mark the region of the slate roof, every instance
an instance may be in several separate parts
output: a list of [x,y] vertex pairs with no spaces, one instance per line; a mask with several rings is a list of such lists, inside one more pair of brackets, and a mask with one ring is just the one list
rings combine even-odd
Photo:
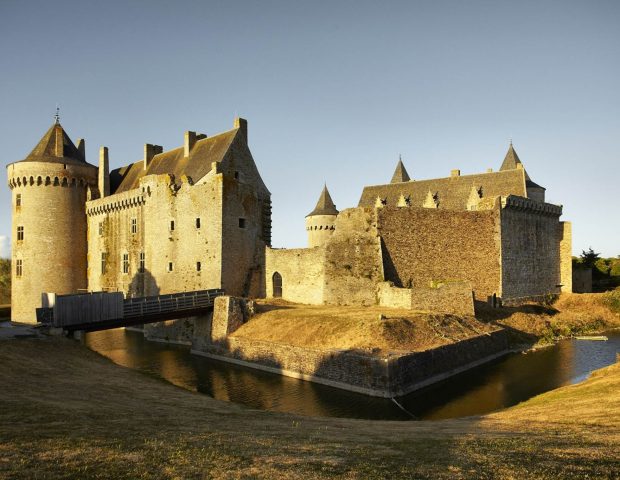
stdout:
[[511,142],[508,150],[504,160],[500,168],[500,171],[509,170],[518,168],[517,165],[522,163],[519,158],[513,146],[512,142]]
[[206,175],[211,170],[212,162],[222,162],[229,151],[231,145],[241,129],[237,128],[217,135],[196,141],[188,157],[184,158],[184,146],[155,155],[149,164],[148,169],[144,170],[143,159],[110,172],[110,185],[111,193],[119,193],[137,188],[142,177],[154,174],[173,174],[177,178],[184,174],[196,182]]
[[429,192],[433,195],[437,194],[438,209],[465,210],[472,187],[481,188],[483,198],[512,195],[527,197],[525,174],[523,168],[503,171],[426,180],[420,180],[403,183],[393,183],[384,185],[366,186],[363,190],[358,206],[363,207],[375,207],[377,197],[387,200],[387,205],[396,205],[401,194],[405,197],[409,196],[411,206],[422,207]]
[[410,181],[410,177],[400,158],[399,160],[394,173],[391,180],[391,183],[399,183],[406,182]]
[[339,211],[337,210],[333,201],[325,184],[318,201],[313,211],[306,216],[307,217],[317,215],[338,215]]
[[[64,130],[60,123],[56,123],[51,126],[28,156],[20,162],[45,162],[84,165],[89,165],[82,154],[77,148]],[[62,152],[56,152],[57,139],[61,140]]]

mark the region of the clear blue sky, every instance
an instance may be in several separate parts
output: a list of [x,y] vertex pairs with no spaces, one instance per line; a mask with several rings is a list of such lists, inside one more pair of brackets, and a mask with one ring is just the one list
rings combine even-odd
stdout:
[[[547,200],[564,205],[564,219],[574,222],[574,254],[591,246],[606,256],[620,255],[619,173],[620,169],[620,1],[401,1],[383,2],[349,1],[46,1],[0,0],[0,141],[4,165],[24,158],[51,124],[56,104],[60,103],[62,124],[73,139],[86,138],[87,160],[96,164],[99,145],[108,145],[113,168],[141,159],[144,143],[157,143],[168,149],[181,145],[185,129],[212,134],[230,129],[236,113],[248,119],[250,147],[264,179],[272,193],[274,246],[305,246],[304,216],[313,208],[325,180],[339,209],[356,205],[364,185],[389,182],[400,152],[411,176],[420,179],[447,175],[455,167],[468,174],[499,167],[511,138],[532,179],[547,188]],[[0,196],[0,236],[10,237],[10,196],[5,177]]]

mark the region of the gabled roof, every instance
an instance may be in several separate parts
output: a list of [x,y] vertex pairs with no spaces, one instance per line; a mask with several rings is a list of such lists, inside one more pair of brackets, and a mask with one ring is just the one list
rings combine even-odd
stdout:
[[69,164],[73,164],[88,165],[82,153],[78,150],[64,130],[60,123],[56,122],[51,126],[28,156],[21,162],[47,162]]
[[377,203],[377,196],[389,206],[396,206],[400,195],[409,196],[411,207],[422,207],[430,191],[432,195],[436,195],[439,209],[458,210],[466,210],[473,183],[482,190],[483,198],[512,195],[527,197],[525,175],[525,171],[521,169],[513,169],[504,171],[425,180],[419,180],[398,184],[392,184],[369,186],[364,187],[358,206],[363,207],[372,207]]
[[149,163],[148,168],[144,170],[144,162],[141,160],[110,172],[110,187],[112,193],[118,193],[130,190],[138,187],[140,179],[146,175],[159,174],[173,174],[177,179],[182,175],[186,175],[196,182],[206,175],[211,169],[213,162],[221,163],[230,149],[231,145],[239,133],[239,127],[232,130],[196,141],[188,157],[184,157],[184,147],[180,147],[155,155]]
[[317,215],[338,215],[339,211],[337,210],[333,201],[325,184],[314,210],[305,217]]
[[410,177],[400,158],[399,160],[392,178],[390,183],[401,183],[410,181]]

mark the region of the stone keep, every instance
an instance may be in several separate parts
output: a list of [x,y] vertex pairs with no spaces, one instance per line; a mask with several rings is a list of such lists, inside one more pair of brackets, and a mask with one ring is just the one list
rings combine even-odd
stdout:
[[75,146],[58,121],[56,121],[26,158],[7,166],[8,183],[12,193],[12,321],[31,323],[36,323],[36,308],[41,306],[41,292],[54,292],[60,294],[74,293],[87,288],[86,261],[87,246],[85,205],[88,196],[97,194],[97,168],[85,161],[83,139]]
[[110,172],[108,148],[100,147],[98,168],[85,162],[83,141],[73,144],[58,121],[54,124],[27,158],[8,166],[9,185],[13,192],[13,227],[12,320],[35,323],[35,308],[41,307],[41,292],[54,292],[58,294],[76,293],[81,290],[122,292],[127,296],[142,296],[214,288],[220,288],[233,295],[264,296],[264,264],[265,246],[271,243],[271,196],[262,180],[248,146],[247,120],[236,118],[232,129],[209,137],[189,131],[185,133],[182,146],[166,151],[161,146],[149,144],[144,145],[144,158]]

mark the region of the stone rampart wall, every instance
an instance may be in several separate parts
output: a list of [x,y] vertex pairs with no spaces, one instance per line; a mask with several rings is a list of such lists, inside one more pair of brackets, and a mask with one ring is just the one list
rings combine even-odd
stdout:
[[387,281],[378,286],[379,305],[388,307],[457,314],[463,316],[474,315],[474,301],[471,286],[468,282],[451,282],[430,287],[414,287],[410,289],[393,287]]
[[265,252],[265,270],[266,296],[269,298],[273,297],[273,277],[276,272],[282,276],[282,298],[292,302],[318,305],[323,304],[325,257],[324,249],[319,248],[303,249],[275,249],[267,248]]
[[377,303],[376,292],[377,284],[384,281],[380,239],[377,234],[375,213],[373,209],[355,208],[344,210],[338,215],[334,232],[326,246],[325,260],[324,303],[335,305],[373,305]]
[[560,271],[560,226],[557,212],[539,212],[526,208],[506,207],[501,210],[502,240],[502,299],[529,297],[557,293],[561,292],[559,286],[561,282]]
[[386,280],[391,281],[398,287],[419,287],[428,286],[433,282],[451,280],[464,280],[470,282],[477,299],[485,300],[494,293],[499,294],[501,287],[499,213],[498,208],[482,211],[450,211],[408,207],[402,208],[386,207],[378,210],[377,226],[383,243],[383,260]]

